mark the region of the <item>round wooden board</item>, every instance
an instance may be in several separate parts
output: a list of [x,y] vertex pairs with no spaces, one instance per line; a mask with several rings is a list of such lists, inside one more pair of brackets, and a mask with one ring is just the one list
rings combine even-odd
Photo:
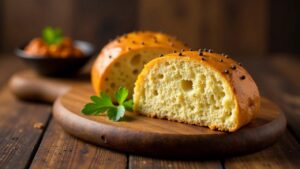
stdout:
[[233,133],[228,133],[210,130],[209,128],[191,125],[146,117],[130,112],[126,112],[126,116],[124,120],[119,122],[111,122],[105,115],[95,116],[87,116],[80,113],[81,110],[85,103],[90,102],[89,97],[94,94],[90,86],[88,85],[74,88],[57,99],[54,105],[54,117],[62,126],[67,132],[86,141],[105,147],[123,152],[145,155],[149,155],[157,157],[178,157],[182,158],[199,157],[216,157],[241,154],[248,153],[260,150],[275,142],[285,130],[286,124],[286,120],[283,114],[275,104],[262,97],[262,106],[261,111],[256,119],[248,125]]

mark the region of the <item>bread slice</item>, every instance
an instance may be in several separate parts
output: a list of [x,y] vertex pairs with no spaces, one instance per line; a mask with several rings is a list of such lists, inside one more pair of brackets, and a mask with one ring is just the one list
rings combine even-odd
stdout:
[[129,89],[129,96],[132,96],[134,84],[137,76],[143,68],[144,64],[156,57],[158,57],[163,54],[171,53],[175,50],[187,49],[184,43],[172,37],[165,34],[154,32],[134,32],[122,36],[112,41],[104,47],[98,56],[92,68],[92,84],[95,91],[98,95],[102,91],[108,93],[111,97],[115,91],[121,86],[123,86]]
[[154,59],[147,64],[139,75],[135,84],[133,100],[134,100],[134,111],[150,117],[165,118],[169,120],[204,126],[222,131],[227,131],[231,132],[235,131],[252,120],[258,112],[260,108],[260,98],[258,89],[252,78],[242,66],[227,56],[209,52],[185,51],[187,52],[168,54],[162,57]]

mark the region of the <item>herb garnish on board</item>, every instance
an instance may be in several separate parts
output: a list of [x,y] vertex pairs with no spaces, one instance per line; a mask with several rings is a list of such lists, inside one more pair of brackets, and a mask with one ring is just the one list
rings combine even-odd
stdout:
[[131,111],[133,106],[133,99],[127,100],[126,99],[128,95],[128,90],[124,87],[120,87],[118,91],[115,94],[115,98],[118,104],[119,105],[115,105],[112,101],[112,100],[105,92],[101,92],[99,96],[91,96],[90,99],[94,102],[90,103],[87,103],[84,107],[81,112],[86,115],[98,115],[106,112],[109,119],[114,121],[118,121],[125,115],[125,111],[127,110]]

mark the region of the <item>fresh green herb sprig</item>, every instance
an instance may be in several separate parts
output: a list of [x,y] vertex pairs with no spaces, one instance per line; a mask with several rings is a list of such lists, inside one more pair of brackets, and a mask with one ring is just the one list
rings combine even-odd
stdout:
[[55,44],[60,44],[63,38],[63,33],[61,29],[57,28],[54,28],[49,26],[45,28],[44,28],[42,32],[42,38],[44,42],[50,45]]
[[128,90],[124,87],[120,87],[118,91],[115,94],[115,98],[118,104],[118,105],[113,104],[112,100],[105,92],[101,92],[99,96],[91,96],[90,99],[94,102],[90,103],[87,103],[84,107],[81,112],[86,115],[98,115],[106,112],[109,119],[114,121],[118,121],[125,115],[125,111],[127,110],[131,111],[133,106],[133,99],[127,100],[126,99],[128,95]]

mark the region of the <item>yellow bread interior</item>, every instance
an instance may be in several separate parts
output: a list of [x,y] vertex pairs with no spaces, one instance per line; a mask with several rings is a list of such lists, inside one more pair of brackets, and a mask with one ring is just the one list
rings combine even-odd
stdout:
[[[224,58],[220,64],[219,60],[222,56],[205,53],[206,56],[201,57],[195,52],[185,52],[181,55],[191,55],[191,57],[187,56],[178,56],[178,54],[169,54],[160,58],[156,58],[148,63],[139,75],[135,84],[133,100],[134,100],[134,111],[150,117],[154,117],[203,126],[207,126],[212,129],[217,129],[221,131],[235,131],[242,126],[249,122],[253,119],[259,108],[259,97],[257,87],[248,73],[243,68],[238,67],[231,71],[230,66],[237,64],[234,60]],[[241,73],[245,73],[247,79],[243,80],[235,77]],[[225,73],[220,70],[224,67],[230,69],[231,73]],[[247,82],[244,88],[239,85]],[[239,105],[237,96],[241,97]],[[250,93],[248,98],[247,93]]]
[[145,64],[151,60],[163,54],[166,54],[172,52],[170,49],[156,48],[148,48],[146,49],[141,49],[129,52],[124,54],[125,55],[120,56],[120,58],[111,64],[110,65],[107,69],[107,74],[105,74],[105,82],[102,90],[112,96],[115,92],[121,86],[125,86],[129,91],[129,96],[132,96],[133,93],[134,83],[138,75],[142,69],[144,65]]

